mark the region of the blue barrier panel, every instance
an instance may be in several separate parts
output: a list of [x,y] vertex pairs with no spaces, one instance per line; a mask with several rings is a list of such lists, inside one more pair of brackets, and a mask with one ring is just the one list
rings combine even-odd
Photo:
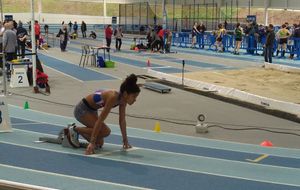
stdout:
[[232,40],[233,42],[232,37],[231,35],[224,35],[222,41],[225,52],[227,52],[230,50],[228,49],[232,47]]
[[294,53],[297,54],[297,58],[295,59],[300,60],[300,38],[293,38],[294,40]]
[[204,43],[204,34],[198,34],[197,37],[197,42],[199,43],[197,43],[200,49],[204,49],[205,44]]
[[209,36],[209,49],[212,50],[216,50],[215,44],[216,40],[216,39],[215,35],[211,34]]
[[[245,50],[250,54],[254,54],[263,53],[264,49],[264,45],[266,41],[266,36],[262,36],[260,40],[259,37],[253,36],[243,36],[240,49],[244,49]],[[210,50],[216,50],[215,41],[216,43],[216,37],[212,34],[207,32],[203,34],[198,34],[196,38],[198,47],[196,48],[204,49],[204,47],[206,47]],[[185,47],[183,48],[189,47],[192,42],[192,36],[190,32],[180,32],[178,33],[174,32],[173,34],[172,45],[174,46],[181,47]],[[293,42],[292,44],[288,44],[287,53],[293,54],[297,55],[297,59],[300,59],[300,38],[290,38]],[[235,39],[234,35],[229,35],[225,34],[222,40],[222,41],[224,49],[226,52],[232,51],[235,45]],[[274,52],[276,52],[278,45],[278,41],[276,40],[275,39],[273,48]]]

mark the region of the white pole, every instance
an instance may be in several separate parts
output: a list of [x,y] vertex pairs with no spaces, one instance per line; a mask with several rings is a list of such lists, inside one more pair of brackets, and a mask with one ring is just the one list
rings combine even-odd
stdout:
[[104,0],[103,3],[103,20],[104,20],[103,24],[105,25],[106,15],[107,17],[106,4],[106,0]]
[[38,2],[38,19],[39,23],[41,23],[41,19],[42,7],[42,1],[40,0],[38,0],[37,4]]
[[32,61],[33,69],[32,67],[33,79],[33,87],[36,88],[36,44],[35,35],[34,24],[35,20],[34,15],[34,0],[32,0],[31,3],[31,10],[32,14],[31,25],[31,35],[32,51]]
[[2,0],[0,0],[1,6],[1,20],[3,24],[3,5]]
[[266,27],[268,24],[268,12],[269,4],[269,0],[265,0],[264,9],[264,23]]
[[167,27],[167,15],[166,8],[166,4],[165,0],[162,1],[163,15],[163,29],[166,29]]
[[[2,45],[2,61],[3,65],[2,69],[3,81],[3,93],[5,96],[7,91],[6,82],[6,60],[4,52],[4,49]],[[3,4],[2,0],[0,0],[1,6],[1,15],[2,27],[4,27],[3,22],[4,21],[3,18]]]

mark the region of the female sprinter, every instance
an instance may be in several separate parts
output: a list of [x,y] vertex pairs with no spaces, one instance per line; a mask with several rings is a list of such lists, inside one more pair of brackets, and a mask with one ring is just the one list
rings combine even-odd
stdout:
[[[99,90],[87,96],[80,101],[76,106],[74,110],[74,115],[76,119],[87,127],[79,127],[73,126],[69,127],[68,139],[70,143],[73,147],[79,147],[78,134],[84,137],[89,143],[87,148],[85,154],[89,155],[94,153],[95,148],[100,147],[104,144],[103,138],[109,136],[111,131],[108,127],[104,122],[113,107],[119,106],[119,121],[120,129],[122,134],[123,142],[123,148],[125,149],[132,148],[128,141],[126,129],[125,111],[127,104],[132,105],[135,101],[140,92],[140,88],[137,84],[137,79],[136,75],[132,74],[125,79],[125,80],[121,85],[119,91],[113,90]],[[99,116],[97,112],[99,108],[103,108]]]

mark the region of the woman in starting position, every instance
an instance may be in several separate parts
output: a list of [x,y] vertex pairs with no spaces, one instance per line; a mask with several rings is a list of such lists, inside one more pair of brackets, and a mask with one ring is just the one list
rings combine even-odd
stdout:
[[[111,131],[110,129],[104,122],[113,107],[119,106],[119,123],[123,140],[123,148],[125,149],[132,148],[128,141],[126,129],[126,125],[125,114],[127,104],[132,105],[135,101],[140,92],[140,88],[137,84],[137,75],[132,74],[125,79],[125,81],[121,85],[119,91],[113,90],[99,90],[87,96],[80,101],[76,106],[74,110],[74,115],[76,119],[87,127],[77,127],[73,125],[69,127],[68,138],[69,141],[72,146],[77,148],[80,147],[78,139],[79,134],[85,138],[89,143],[86,149],[85,154],[89,155],[94,153],[95,148],[103,146],[104,142],[103,138],[109,136]],[[98,116],[98,109],[103,108],[100,114]]]

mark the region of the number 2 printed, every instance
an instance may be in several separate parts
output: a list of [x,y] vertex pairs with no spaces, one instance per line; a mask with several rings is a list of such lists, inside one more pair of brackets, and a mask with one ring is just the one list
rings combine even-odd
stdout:
[[18,76],[18,83],[23,83],[23,77],[22,76]]

